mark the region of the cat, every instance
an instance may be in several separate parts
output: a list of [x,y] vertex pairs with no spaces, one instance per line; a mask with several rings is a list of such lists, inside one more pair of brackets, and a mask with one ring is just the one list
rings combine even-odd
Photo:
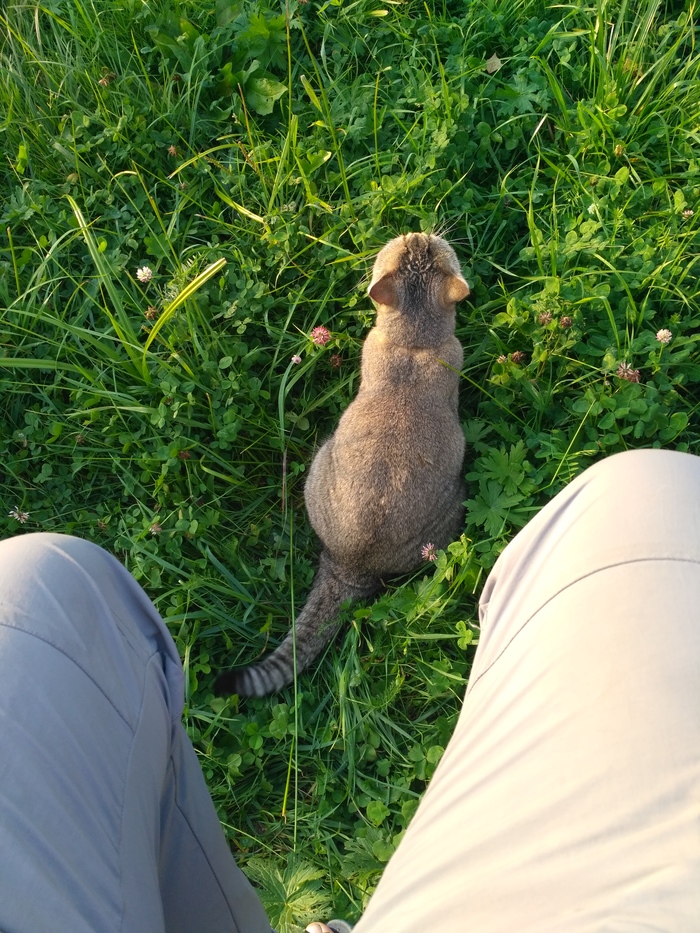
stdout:
[[296,643],[296,668],[299,673],[314,661],[339,628],[337,614],[342,603],[373,596],[382,588],[384,580],[416,569],[424,558],[423,549],[428,543],[442,549],[459,535],[463,522],[464,485],[462,475],[465,440],[458,417],[458,387],[464,351],[455,336],[456,303],[470,294],[453,248],[439,236],[413,232],[390,240],[377,255],[368,292],[377,307],[377,320],[364,341],[359,392],[341,417],[335,432],[318,450],[309,469],[304,492],[308,518],[322,545],[319,566],[306,604],[296,620],[294,636],[291,630],[277,649],[259,663],[225,672],[216,680],[216,693],[261,696],[280,690],[294,680],[294,639]]

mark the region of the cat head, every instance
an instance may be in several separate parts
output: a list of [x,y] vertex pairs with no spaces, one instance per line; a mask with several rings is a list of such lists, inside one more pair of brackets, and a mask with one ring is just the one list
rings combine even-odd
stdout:
[[385,306],[394,310],[417,316],[426,311],[454,311],[456,303],[469,295],[470,289],[462,274],[455,252],[449,244],[439,236],[421,233],[410,233],[393,239],[382,248],[376,259],[368,292],[371,299],[381,306]]

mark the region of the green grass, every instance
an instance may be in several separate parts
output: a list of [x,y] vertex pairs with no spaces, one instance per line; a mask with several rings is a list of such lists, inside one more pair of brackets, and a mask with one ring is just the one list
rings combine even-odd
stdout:
[[[178,644],[187,672],[187,723],[236,856],[260,886],[274,924],[287,931],[331,914],[356,919],[417,805],[456,722],[477,630],[476,604],[486,574],[509,539],[546,501],[596,458],[641,445],[699,451],[700,311],[698,292],[700,81],[694,4],[599,0],[586,7],[529,0],[431,3],[366,0],[298,3],[101,0],[9,0],[0,16],[0,113],[4,159],[0,171],[0,381],[1,533],[58,530],[91,538],[119,556],[152,596]],[[252,660],[285,633],[313,577],[316,545],[303,510],[304,468],[357,389],[359,352],[374,311],[365,291],[373,255],[390,236],[416,229],[443,231],[456,248],[473,294],[458,310],[458,335],[465,347],[461,412],[467,437],[468,511],[464,537],[436,562],[369,605],[348,609],[346,630],[317,668],[280,696],[238,704],[214,699],[210,685],[221,667]],[[333,332],[327,347],[314,347],[309,334],[320,323]],[[144,264],[154,271],[150,283],[136,278]],[[674,334],[667,345],[655,338],[661,328]]]

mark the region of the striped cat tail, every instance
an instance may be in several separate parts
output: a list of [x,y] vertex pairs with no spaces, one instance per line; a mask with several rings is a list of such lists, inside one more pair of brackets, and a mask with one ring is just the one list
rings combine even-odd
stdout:
[[377,592],[381,584],[379,580],[366,577],[355,577],[334,563],[328,552],[324,551],[308,599],[295,624],[277,649],[258,663],[224,672],[215,682],[216,695],[237,694],[242,697],[259,697],[278,691],[294,681],[294,643],[296,640],[296,667],[299,674],[315,660],[339,629],[338,612],[344,602],[370,596]]

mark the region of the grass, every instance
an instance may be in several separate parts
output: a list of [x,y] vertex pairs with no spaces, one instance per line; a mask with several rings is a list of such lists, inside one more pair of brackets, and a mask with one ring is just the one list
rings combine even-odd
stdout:
[[[312,2],[129,0],[10,0],[0,15],[0,110],[4,158],[0,173],[0,231],[2,535],[43,529],[87,536],[118,555],[145,587],[170,626],[187,670],[187,724],[237,859],[260,887],[274,925],[289,931],[331,914],[357,919],[452,734],[478,632],[476,602],[485,576],[508,540],[546,501],[596,458],[641,445],[698,451],[700,308],[698,297],[700,66],[693,3],[596,1],[584,6],[521,0],[482,3],[355,0]],[[373,315],[365,289],[373,256],[387,238],[417,229],[443,231],[456,248],[473,294],[459,309],[458,335],[466,348],[461,405],[467,441],[468,510],[464,536],[428,567],[369,605],[347,610],[345,632],[316,669],[278,697],[237,703],[212,697],[215,671],[259,656],[286,631],[312,580],[316,549],[303,509],[304,468],[357,389],[359,352]],[[333,332],[327,347],[314,346],[309,332],[321,323]],[[135,274],[145,265],[154,273],[147,283]]]

